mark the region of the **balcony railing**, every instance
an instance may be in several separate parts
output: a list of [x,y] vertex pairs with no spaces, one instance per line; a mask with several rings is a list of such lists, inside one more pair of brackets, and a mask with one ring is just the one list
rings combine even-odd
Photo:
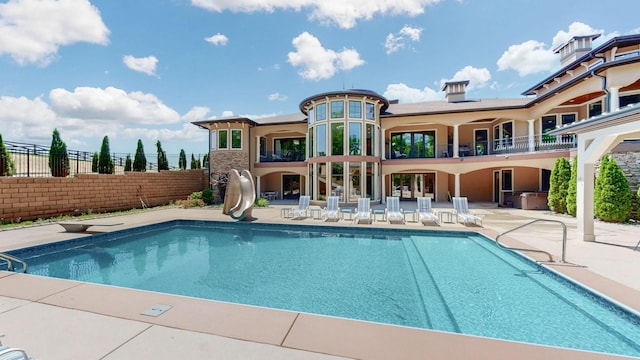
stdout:
[[[545,135],[539,135],[531,139],[527,136],[510,138],[508,137],[501,139],[489,141],[481,141],[474,144],[460,144],[458,150],[458,157],[495,155],[500,154],[508,154],[527,153],[531,151],[554,151],[571,149],[577,147],[574,135],[553,136]],[[436,145],[435,150],[427,149],[419,149],[413,148],[407,154],[399,151],[388,151],[385,157],[389,160],[402,159],[437,158],[442,158],[453,157],[453,147],[450,143],[449,145]]]

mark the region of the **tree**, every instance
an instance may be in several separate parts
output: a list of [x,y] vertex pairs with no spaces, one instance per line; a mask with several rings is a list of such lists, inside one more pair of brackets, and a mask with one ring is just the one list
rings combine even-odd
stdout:
[[207,153],[205,153],[203,157],[202,164],[202,166],[208,169],[210,168],[209,159],[209,154]]
[[158,140],[156,144],[157,148],[157,150],[158,170],[169,170],[169,166],[165,151],[163,151],[161,144],[162,143]]
[[567,190],[566,205],[567,213],[575,217],[577,213],[577,169],[578,159],[576,155],[572,160],[571,171],[571,176],[569,181],[569,185]]
[[145,156],[142,142],[139,138],[137,145],[136,153],[134,158],[133,167],[133,171],[141,172],[145,172],[146,171],[147,163],[146,156]]
[[191,169],[200,169],[201,167],[200,161],[199,157],[197,160],[194,156],[194,154],[192,154],[191,159]]
[[2,136],[0,133],[0,176],[11,176],[15,175],[16,171],[12,158],[5,145],[2,138]]
[[608,160],[602,162],[598,175],[596,182],[596,188],[599,188],[597,195],[594,194],[594,212],[596,217],[601,220],[611,222],[622,222],[627,221],[630,217],[632,208],[631,195],[631,190],[627,180],[623,172],[617,164],[615,159],[605,156]]
[[181,149],[179,154],[178,167],[178,168],[182,170],[186,170],[186,166],[187,162],[186,158],[186,154],[184,150],[185,149]]
[[54,129],[52,136],[52,140],[49,152],[49,165],[52,176],[57,177],[65,177],[69,175],[69,159],[67,151],[66,145],[61,139],[58,130]]
[[567,213],[566,204],[567,190],[569,185],[569,181],[571,176],[571,166],[568,160],[563,157],[559,157],[556,161],[550,177],[550,187],[548,197],[548,205],[554,212],[561,213]]
[[108,136],[105,136],[103,139],[98,162],[98,174],[114,174],[114,163],[110,154],[109,141]]
[[99,157],[98,153],[93,153],[92,158],[92,168],[91,166],[92,172],[98,172],[98,169]]
[[125,161],[125,164],[124,171],[132,171],[132,161],[130,155],[131,154],[127,154]]

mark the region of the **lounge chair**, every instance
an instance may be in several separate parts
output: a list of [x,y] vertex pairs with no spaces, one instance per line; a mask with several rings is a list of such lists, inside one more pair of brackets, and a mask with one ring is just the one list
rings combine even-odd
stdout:
[[399,197],[386,197],[386,218],[389,223],[400,223],[404,224],[405,220],[404,215],[400,207],[399,202]]
[[432,222],[437,225],[440,225],[438,217],[433,210],[431,206],[431,197],[417,197],[417,207],[416,212],[418,216],[419,221],[424,225],[428,222]]
[[[27,360],[31,359],[24,350],[19,348],[15,348],[3,345],[0,340],[0,359],[5,360]],[[4,336],[3,334],[0,334],[0,338]]]
[[468,223],[474,223],[472,224],[482,226],[482,218],[469,212],[468,201],[466,197],[453,197],[452,201],[454,206],[455,214],[458,223],[460,223],[461,218],[466,227]]
[[298,218],[302,216],[304,214],[305,217],[307,217],[310,203],[310,196],[303,196],[305,195],[301,196],[300,195],[298,208],[290,210],[289,215],[290,218]]
[[371,224],[372,220],[372,215],[370,205],[370,198],[358,198],[358,207],[354,216],[353,223],[360,223],[360,221],[364,220]]
[[338,196],[329,196],[327,199],[327,206],[322,213],[322,217],[324,221],[333,220],[338,221],[340,217],[339,198]]

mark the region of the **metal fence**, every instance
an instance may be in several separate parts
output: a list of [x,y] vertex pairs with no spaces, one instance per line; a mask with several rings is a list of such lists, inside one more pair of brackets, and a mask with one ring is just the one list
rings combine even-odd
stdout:
[[[34,144],[5,141],[4,143],[14,164],[15,170],[13,176],[24,177],[51,177],[53,173],[57,173],[61,170],[56,167],[56,162],[52,160],[53,169],[50,165],[50,159],[49,155],[50,147]],[[61,175],[66,176],[72,176],[76,174],[88,174],[97,173],[92,170],[92,162],[95,152],[91,152],[74,150],[67,150],[69,161],[69,171]],[[112,153],[111,155],[114,165],[114,174],[124,174],[125,164],[127,155],[131,156],[131,161],[134,161],[135,153],[130,154],[124,153]],[[158,171],[157,157],[157,153],[145,154],[147,162],[146,171]],[[179,154],[167,154],[167,158],[170,170],[178,169],[179,158]],[[186,160],[186,169],[191,168],[191,154],[188,154]],[[200,160],[201,166],[204,154],[193,154],[194,158]]]

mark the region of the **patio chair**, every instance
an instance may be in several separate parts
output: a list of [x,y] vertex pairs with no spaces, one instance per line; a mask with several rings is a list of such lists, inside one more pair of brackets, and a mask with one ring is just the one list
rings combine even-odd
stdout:
[[482,226],[482,217],[472,214],[469,210],[468,205],[468,201],[466,197],[454,197],[452,198],[456,219],[459,224],[461,219],[465,226],[470,222],[476,225]]
[[399,197],[386,197],[386,217],[389,223],[399,223],[404,224],[405,220],[404,215],[400,207],[399,202]]
[[416,212],[418,216],[419,221],[424,225],[428,222],[432,222],[437,225],[440,225],[438,217],[433,210],[431,206],[431,197],[417,197],[417,207]]
[[329,196],[327,199],[327,206],[324,210],[322,215],[323,221],[333,220],[338,221],[340,217],[339,198],[338,196]]
[[300,196],[299,201],[298,208],[290,210],[289,215],[290,218],[298,218],[302,216],[304,214],[305,217],[307,217],[310,203],[310,196],[307,196],[304,195]]
[[[27,360],[31,359],[23,349],[12,347],[7,346],[3,345],[0,340],[0,359],[7,360]],[[0,338],[4,336],[4,334],[0,334]]]
[[358,198],[358,207],[354,216],[353,223],[359,223],[363,220],[367,221],[370,224],[372,221],[372,217],[370,205],[370,198]]

